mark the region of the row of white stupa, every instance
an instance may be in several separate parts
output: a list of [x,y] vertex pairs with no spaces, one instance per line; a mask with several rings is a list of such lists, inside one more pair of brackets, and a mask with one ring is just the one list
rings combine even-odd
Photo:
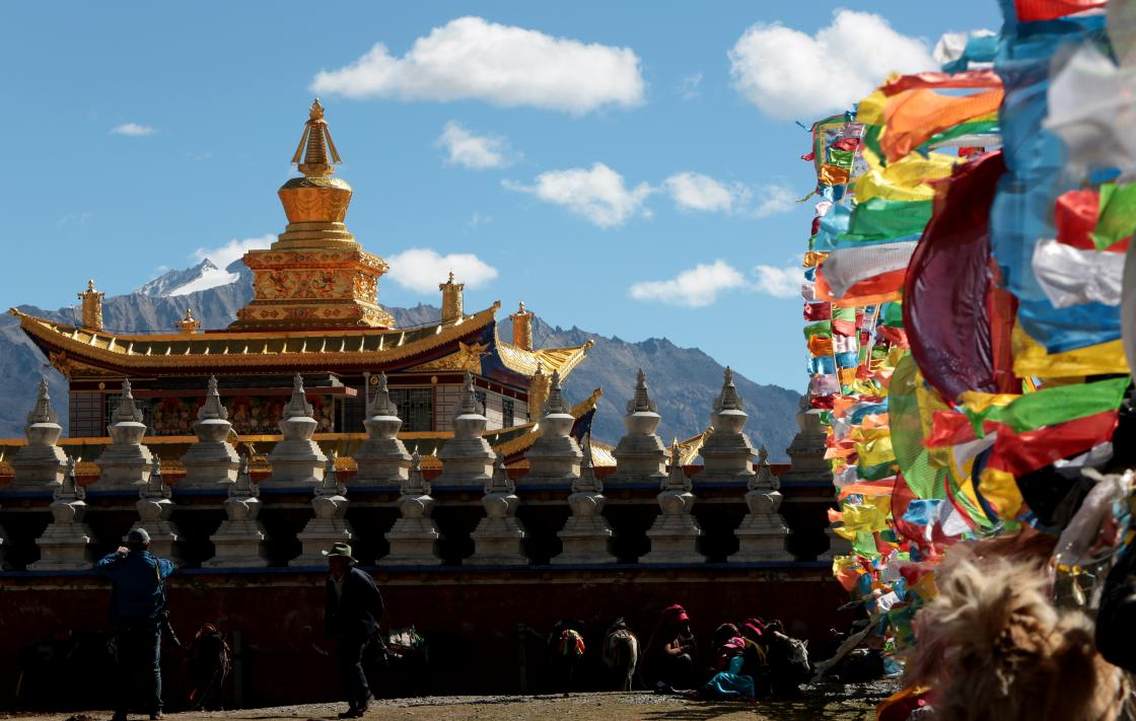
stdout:
[[[321,550],[355,537],[345,515],[350,501],[335,471],[335,457],[328,458],[311,438],[317,426],[299,374],[279,425],[283,436],[270,453],[271,477],[257,485],[251,481],[247,466],[228,439],[232,430],[213,378],[194,428],[199,439],[181,459],[187,471],[177,488],[227,487],[226,519],[211,537],[216,554],[203,565],[211,567],[264,567],[264,529],[257,519],[260,510],[259,487],[314,488],[313,516],[298,536],[303,552],[290,564],[300,566],[322,563]],[[615,563],[610,547],[614,532],[604,516],[603,484],[594,471],[588,436],[582,449],[571,433],[574,420],[563,398],[558,375],[554,373],[540,423],[541,435],[526,454],[530,468],[524,482],[569,483],[571,515],[559,535],[564,549],[552,562],[568,564]],[[647,534],[652,548],[640,563],[697,563],[705,560],[696,545],[703,532],[692,513],[695,497],[675,446],[668,472],[666,447],[656,432],[660,419],[641,370],[625,417],[626,433],[613,453],[618,463],[611,480],[659,482],[659,515]],[[391,550],[379,563],[393,565],[430,565],[442,563],[436,547],[441,536],[431,514],[435,503],[416,454],[410,455],[397,436],[401,423],[383,375],[365,403],[368,438],[353,456],[359,468],[356,482],[399,484],[400,517],[385,535]],[[472,534],[475,550],[465,563],[476,565],[528,564],[522,545],[527,533],[515,514],[520,500],[503,464],[483,436],[488,421],[480,410],[471,376],[467,374],[462,401],[454,419],[454,436],[446,441],[438,454],[443,466],[438,485],[483,485],[484,516]],[[754,449],[742,430],[747,418],[729,369],[714,408],[714,425],[701,450],[705,465],[698,481],[746,480],[748,513],[736,531],[740,549],[730,559],[745,562],[791,560],[784,547],[787,530],[779,513],[781,495],[762,448],[758,471],[753,466]],[[56,445],[61,432],[43,382],[27,426],[28,444],[11,460],[16,473],[9,490],[53,487],[52,522],[37,540],[41,558],[28,568],[34,571],[82,570],[90,567],[91,532],[83,522],[86,491],[75,482],[74,462]],[[170,488],[163,481],[158,460],[142,443],[146,428],[127,382],[109,428],[112,442],[94,462],[101,468],[97,488],[140,488],[137,526],[147,529],[158,554],[171,555],[180,536],[170,520],[174,507]]]

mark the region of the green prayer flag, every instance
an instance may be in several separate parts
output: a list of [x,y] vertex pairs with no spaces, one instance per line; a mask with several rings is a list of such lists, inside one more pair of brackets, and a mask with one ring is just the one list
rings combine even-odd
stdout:
[[903,328],[902,302],[885,302],[881,306],[879,318],[879,323],[882,325],[895,328]]
[[873,197],[862,203],[858,203],[852,211],[848,235],[871,236],[883,238],[908,236],[921,233],[931,218],[932,208],[932,201],[902,201]]
[[814,336],[822,335],[831,336],[832,332],[831,323],[828,319],[808,324],[804,327],[803,332],[806,338],[810,338]]
[[965,409],[978,434],[982,436],[982,425],[986,420],[1007,425],[1015,432],[1019,433],[1043,427],[1055,425],[1119,408],[1130,381],[1127,376],[1098,382],[1044,388],[1034,393],[1024,395],[1004,406],[992,406],[981,411]]
[[1100,210],[1097,225],[1091,236],[1097,248],[1102,250],[1133,234],[1136,229],[1136,183],[1131,183],[1119,185],[1115,183],[1105,183],[1100,186]]

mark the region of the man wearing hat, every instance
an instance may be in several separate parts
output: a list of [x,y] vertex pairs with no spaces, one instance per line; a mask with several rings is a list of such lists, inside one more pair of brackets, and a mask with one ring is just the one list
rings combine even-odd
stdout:
[[385,609],[379,589],[370,575],[356,567],[350,545],[336,542],[330,550],[323,551],[329,562],[329,577],[326,583],[325,631],[328,637],[335,639],[337,666],[349,705],[347,712],[339,714],[339,718],[358,718],[364,715],[372,698],[362,662],[364,651],[378,633],[378,622]]
[[152,719],[162,719],[161,670],[161,632],[166,605],[164,582],[173,572],[175,567],[171,561],[157,557],[149,551],[150,536],[144,528],[131,529],[124,541],[125,545],[98,561],[95,568],[112,582],[110,620],[114,632],[117,666],[117,690],[114,721],[125,721],[128,709],[137,691],[141,688],[146,690],[145,705]]

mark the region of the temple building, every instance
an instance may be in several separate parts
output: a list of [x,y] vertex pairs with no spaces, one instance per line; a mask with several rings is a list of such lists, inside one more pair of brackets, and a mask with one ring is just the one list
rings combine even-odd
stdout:
[[12,310],[22,328],[69,383],[69,436],[102,438],[116,406],[123,379],[129,379],[150,436],[189,436],[212,374],[238,435],[274,434],[293,387],[293,376],[300,372],[320,433],[362,433],[365,404],[363,388],[381,372],[387,375],[391,399],[398,405],[404,434],[447,436],[461,398],[465,372],[471,373],[489,429],[510,440],[509,430],[536,422],[553,371],[565,379],[584,358],[591,343],[565,348],[534,348],[531,313],[523,305],[511,316],[514,343],[501,341],[496,323],[500,303],[467,314],[463,307],[463,284],[452,275],[439,284],[443,312],[436,323],[400,328],[378,302],[379,280],[390,267],[382,258],[365,250],[344,223],[352,195],[350,184],[333,174],[339,157],[318,99],[313,104],[293,160],[302,174],[285,182],[278,193],[289,223],[270,248],[248,251],[243,260],[253,274],[254,296],[226,329],[202,330],[190,311],[175,332],[121,333],[102,327],[102,295],[91,282],[80,295],[82,324],[76,327]]

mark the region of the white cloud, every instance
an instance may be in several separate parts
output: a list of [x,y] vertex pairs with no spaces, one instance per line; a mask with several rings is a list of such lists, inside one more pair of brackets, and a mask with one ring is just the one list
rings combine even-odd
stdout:
[[222,270],[235,261],[243,257],[247,250],[268,248],[276,239],[275,235],[269,234],[262,236],[244,239],[233,239],[216,248],[198,248],[194,253],[194,257],[199,262],[207,258],[216,266]]
[[116,126],[110,130],[110,133],[125,136],[146,136],[154,134],[157,130],[153,127],[132,122],[128,122]]
[[664,181],[664,185],[669,192],[678,207],[689,210],[732,212],[747,201],[750,193],[747,187],[739,183],[735,183],[728,185],[709,176],[687,171],[670,176]]
[[803,277],[803,270],[798,266],[783,267],[785,268],[766,265],[759,265],[754,268],[753,272],[757,279],[753,287],[755,291],[778,298],[791,298],[800,296]]
[[444,256],[431,249],[413,248],[387,258],[390,268],[388,276],[399,285],[422,294],[433,294],[438,292],[438,285],[446,281],[449,273],[453,272],[457,281],[464,283],[467,288],[475,289],[486,285],[498,276],[497,270],[472,254],[449,254]]
[[502,183],[508,189],[532,194],[544,201],[562,206],[604,228],[619,226],[638,213],[650,217],[650,211],[642,205],[653,190],[647,183],[641,183],[633,188],[628,188],[620,174],[604,164],[596,162],[590,169],[578,168],[545,172],[538,175],[533,185],[527,186],[506,180]]
[[447,163],[474,169],[484,169],[502,167],[508,163],[506,155],[507,149],[505,141],[500,138],[475,135],[454,121],[450,121],[445,126],[436,143],[447,151]]
[[784,185],[774,184],[765,186],[759,193],[756,207],[753,212],[757,217],[762,218],[792,210],[798,205],[798,196],[792,189]]
[[723,260],[717,260],[710,264],[698,264],[694,268],[682,271],[672,279],[659,281],[646,281],[634,283],[629,290],[629,294],[633,299],[647,301],[657,301],[669,304],[690,307],[704,307],[715,302],[719,293],[726,290],[742,287],[746,284],[744,275]]
[[640,72],[640,59],[633,50],[553,37],[534,30],[488,22],[480,17],[466,16],[433,29],[428,36],[417,38],[407,54],[395,58],[381,42],[348,66],[318,73],[310,86],[313,91],[355,98],[385,98],[444,101],[477,99],[504,106],[531,106],[583,114],[609,104],[628,107],[643,103],[644,81]]
[[924,41],[897,33],[880,15],[842,9],[835,11],[832,23],[811,36],[778,23],[752,25],[728,53],[734,85],[744,97],[768,115],[782,119],[812,119],[826,112],[845,110],[868,94],[891,72],[913,72],[938,68]]
[[685,100],[691,100],[700,96],[700,87],[703,79],[703,75],[700,71],[685,76],[680,80],[678,90],[681,97]]
[[471,217],[467,222],[467,226],[474,228],[492,222],[493,218],[489,215],[483,214],[478,211],[474,211]]

